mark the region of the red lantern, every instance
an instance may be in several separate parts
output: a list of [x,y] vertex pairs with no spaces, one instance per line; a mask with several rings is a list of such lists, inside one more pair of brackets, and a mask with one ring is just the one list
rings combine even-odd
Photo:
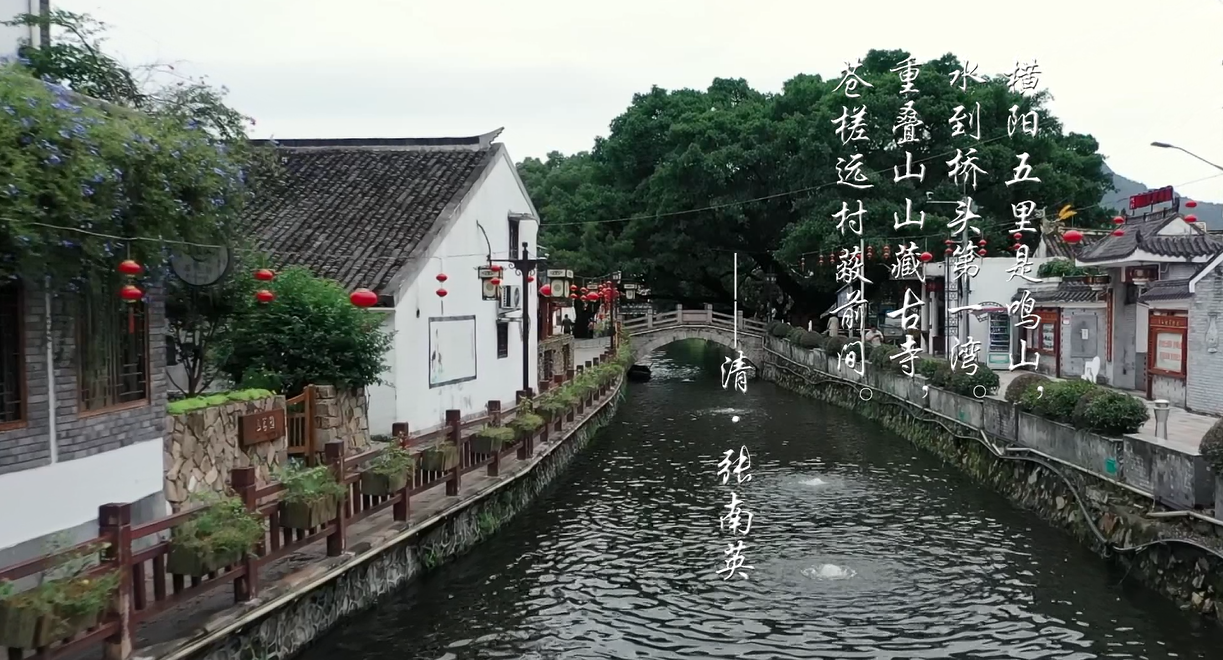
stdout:
[[874,250],[873,246],[867,246],[867,258],[873,260],[874,258]]
[[435,291],[436,295],[440,298],[445,298],[448,293],[448,291],[444,288],[440,288]]
[[261,281],[270,281],[274,279],[274,272],[268,269],[257,269],[254,274],[255,279]]
[[824,264],[824,258],[822,254],[818,256],[818,265],[822,267]]
[[129,284],[122,287],[120,291],[120,297],[125,301],[129,303],[134,303],[140,301],[143,297],[143,292],[134,285]]
[[987,253],[986,249],[982,249],[978,251],[978,255],[982,257],[985,257]]
[[578,297],[579,296],[575,293],[571,293],[569,296],[570,299],[572,299],[576,300]]
[[945,251],[946,256],[947,255],[952,255],[954,252],[953,248],[948,247]]
[[1113,223],[1117,225],[1121,225],[1125,223],[1125,218],[1121,216],[1117,216],[1113,218]]
[[535,278],[533,275],[528,275],[526,279],[528,283],[534,282]]
[[986,246],[988,242],[984,239],[982,239],[978,241],[978,245],[982,247]]
[[1065,242],[1072,244],[1076,244],[1082,241],[1083,237],[1083,233],[1072,229],[1065,232],[1062,237]]
[[503,270],[503,266],[502,266],[498,264],[491,264],[490,266],[490,270],[494,272],[500,272]]
[[269,303],[274,300],[275,296],[271,291],[267,290],[259,290],[255,295],[258,302],[263,303]]
[[1021,244],[1017,243],[1012,246],[1012,249],[1017,252],[1024,246]]
[[1184,221],[1188,223],[1193,223],[1197,221],[1197,219],[1195,215],[1192,214],[1184,216]]
[[373,292],[368,289],[361,288],[354,291],[350,294],[350,301],[353,305],[364,308],[370,307],[376,304],[378,300],[378,296]]
[[434,277],[439,283],[443,283],[448,280],[448,276],[443,273],[439,273]]
[[570,292],[576,292],[578,289],[579,288],[575,285],[571,285],[570,288]]
[[885,245],[883,248],[883,258],[885,261],[890,259],[891,254],[889,245]]
[[1184,204],[1188,208],[1196,208],[1197,204],[1197,202],[1193,200],[1189,200]]
[[581,294],[585,295],[589,292],[588,288],[582,286],[579,290]]
[[119,273],[129,276],[139,275],[143,270],[139,263],[133,260],[128,259],[123,261],[119,264],[117,269]]
[[1019,232],[1015,232],[1017,233],[1013,234],[1013,238],[1017,241],[1018,241],[1022,240],[1023,236],[1023,234]]
[[1119,237],[1125,235],[1125,231],[1122,229],[1118,228],[1113,231],[1111,235]]
[[950,246],[954,244],[954,240],[950,239],[947,239],[944,241],[946,245]]
[[539,295],[543,296],[548,297],[552,295],[552,290],[550,285],[546,284],[539,288]]
[[919,255],[920,262],[927,263],[933,259],[933,255],[929,252],[924,252]]
[[490,284],[494,286],[500,286],[500,285],[502,281],[499,277],[494,277],[489,280]]

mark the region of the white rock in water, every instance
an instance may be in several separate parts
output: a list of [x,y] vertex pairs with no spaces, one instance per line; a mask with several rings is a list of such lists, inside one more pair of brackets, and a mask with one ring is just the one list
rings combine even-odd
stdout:
[[731,421],[735,423],[739,422],[740,421],[740,417],[736,415],[737,416],[732,416],[732,417]]

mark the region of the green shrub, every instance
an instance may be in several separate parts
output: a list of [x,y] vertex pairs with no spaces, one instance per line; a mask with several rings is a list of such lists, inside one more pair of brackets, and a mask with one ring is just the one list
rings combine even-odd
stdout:
[[[1200,452],[1217,476],[1223,476],[1223,420],[1219,420],[1203,435],[1200,446]],[[1223,515],[1223,512],[1215,512],[1216,516]]]
[[543,426],[544,422],[543,418],[532,412],[527,411],[517,413],[509,423],[509,425],[513,430],[524,433],[531,433]]
[[801,328],[796,327],[792,327],[785,338],[792,343],[799,344],[806,331]]
[[369,470],[376,474],[388,476],[396,476],[405,474],[414,466],[414,460],[410,452],[398,442],[390,442],[369,464]]
[[917,374],[927,378],[932,378],[942,365],[947,365],[946,361],[938,358],[930,357],[922,357],[916,362],[915,371]]
[[224,405],[231,402],[256,400],[276,396],[269,390],[257,388],[248,389],[202,396],[187,398],[167,404],[167,413],[171,415],[178,415],[215,406]]
[[829,336],[824,344],[824,351],[831,356],[839,356],[846,345],[846,339],[840,336]]
[[1100,388],[1082,396],[1076,407],[1073,420],[1076,427],[1104,435],[1117,436],[1136,432],[1149,420],[1150,412],[1144,402],[1133,396],[1118,391]]
[[1075,408],[1083,395],[1097,388],[1095,384],[1079,379],[1054,381],[1044,387],[1043,397],[1034,387],[1021,395],[1020,404],[1022,408],[1034,414],[1056,421],[1068,423],[1072,421]]
[[206,507],[186,522],[173,528],[172,545],[203,555],[221,556],[236,554],[244,556],[252,550],[259,541],[263,540],[265,530],[262,516],[247,510],[242,500],[236,497],[221,497],[215,493],[210,492],[193,497],[193,503]]
[[295,462],[287,464],[278,471],[277,480],[286,488],[281,501],[314,504],[330,499],[337,500],[345,495],[346,487],[335,479],[327,465],[308,467]]
[[881,371],[897,372],[901,371],[900,358],[892,359],[893,356],[902,352],[900,348],[887,344],[882,344],[871,349],[869,356],[869,360],[872,366]]
[[812,331],[804,331],[800,339],[799,344],[806,348],[820,348],[825,342],[825,337],[818,332]]
[[1011,403],[1018,403],[1026,391],[1037,386],[1043,386],[1047,387],[1051,380],[1047,377],[1043,375],[1035,373],[1023,373],[1015,378],[1008,386],[1005,393],[1005,400]]
[[941,360],[935,367],[934,371],[929,377],[929,384],[934,387],[949,389],[949,384],[953,374],[951,367],[950,362]]
[[336,282],[317,277],[304,268],[288,268],[267,285],[276,297],[271,303],[259,303],[252,297],[244,301],[244,306],[219,342],[218,352],[227,358],[219,368],[232,381],[247,387],[261,387],[294,396],[310,384],[323,384],[349,388],[359,388],[378,383],[385,368],[383,358],[391,345],[392,335],[383,329],[383,315],[356,307],[350,302],[348,292]]
[[776,322],[776,323],[769,332],[773,336],[779,338],[783,338],[787,337],[793,328],[789,324],[782,322]]
[[[996,393],[1000,384],[998,374],[984,364],[978,362],[975,373],[969,374],[962,366],[951,373],[944,386],[950,391],[960,395],[973,397],[991,395]],[[983,392],[978,388],[985,388]]]

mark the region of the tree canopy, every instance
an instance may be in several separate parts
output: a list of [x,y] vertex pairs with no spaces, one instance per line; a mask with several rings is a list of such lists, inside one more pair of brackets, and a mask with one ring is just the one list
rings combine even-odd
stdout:
[[[554,259],[582,272],[639,273],[658,296],[682,301],[727,302],[731,299],[732,253],[740,253],[740,274],[758,281],[771,272],[780,291],[803,309],[825,304],[837,286],[830,270],[817,268],[818,256],[857,244],[857,236],[840,234],[833,216],[845,202],[865,204],[864,237],[879,256],[883,246],[913,243],[941,258],[955,204],[930,204],[961,199],[962,189],[950,178],[948,161],[972,148],[983,173],[972,196],[990,256],[1012,255],[1013,204],[1029,199],[1052,215],[1067,204],[1082,210],[1073,220],[1078,226],[1097,225],[1109,215],[1097,206],[1111,185],[1094,137],[1069,132],[1047,111],[1048,92],[1025,95],[1008,89],[1006,76],[984,76],[963,90],[951,80],[962,61],[950,54],[917,66],[916,93],[905,97],[897,67],[910,57],[901,50],[871,50],[856,71],[870,86],[858,85],[859,98],[846,98],[838,79],[798,74],[778,94],[755,91],[745,80],[716,79],[706,91],[654,89],[634,96],[631,106],[612,121],[609,136],[597,138],[592,151],[523,161],[518,169],[542,217],[543,242]],[[854,113],[856,105],[866,107],[868,141],[844,145],[833,124],[845,112]],[[873,187],[864,191],[837,184],[838,158],[847,158],[859,152]],[[923,121],[921,142],[899,145],[892,128],[906,100]],[[980,103],[980,138],[954,134],[950,122],[958,105],[970,112]],[[1008,136],[1011,107],[1039,112],[1039,131],[1035,137],[1018,130]],[[894,182],[893,166],[904,168],[906,151],[927,170],[923,182]],[[1006,186],[1023,152],[1041,182]],[[912,215],[925,211],[925,227],[894,228],[893,213],[905,214],[906,199],[912,200]]]

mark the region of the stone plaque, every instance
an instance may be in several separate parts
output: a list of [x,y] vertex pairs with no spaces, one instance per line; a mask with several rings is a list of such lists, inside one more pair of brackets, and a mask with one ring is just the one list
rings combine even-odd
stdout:
[[239,439],[241,446],[245,447],[277,440],[285,434],[285,411],[282,407],[272,410],[241,416],[239,420]]

